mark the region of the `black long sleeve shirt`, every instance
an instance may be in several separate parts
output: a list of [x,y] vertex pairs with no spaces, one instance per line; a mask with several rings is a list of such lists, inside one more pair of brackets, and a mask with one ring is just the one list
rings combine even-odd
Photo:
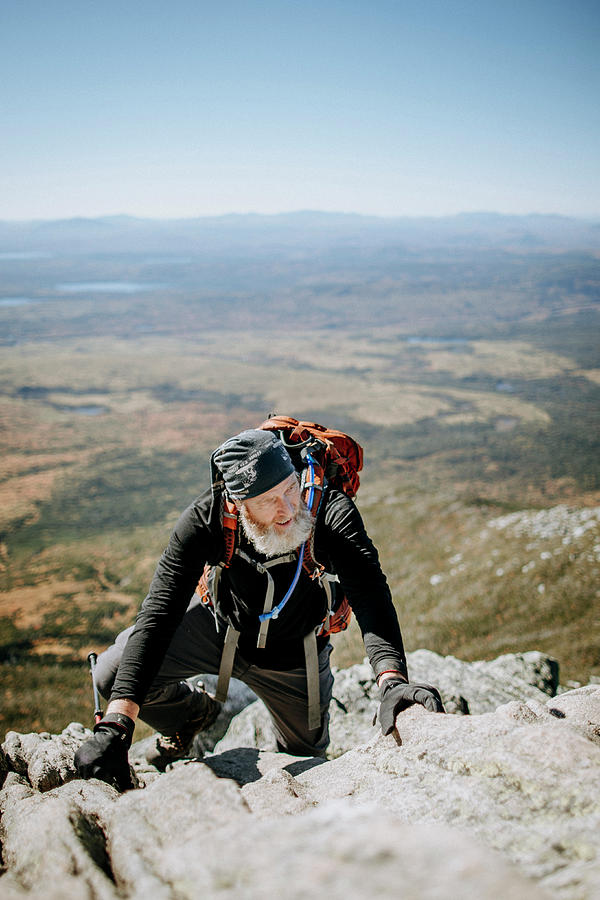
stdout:
[[[175,527],[168,544],[159,561],[152,581],[123,654],[110,699],[127,698],[141,704],[160,666],[173,635],[184,615],[206,563],[216,564],[223,557],[223,535],[219,503],[214,502],[209,490],[185,510]],[[367,534],[361,516],[353,501],[340,491],[328,488],[317,517],[314,536],[314,558],[340,580],[336,588],[346,595],[359,625],[369,659],[376,676],[389,669],[406,672],[406,662],[400,629],[387,581],[380,565],[377,551]],[[323,622],[327,607],[324,589],[303,570],[293,593],[278,617],[270,621],[266,645],[263,649],[257,647],[259,616],[263,610],[267,581],[248,561],[235,554],[229,567],[223,570],[219,585],[218,608],[224,629],[228,620],[240,632],[239,651],[249,663],[269,669],[285,670],[304,666],[303,636]],[[297,565],[294,560],[270,568],[275,585],[274,605],[278,604],[292,583]],[[238,530],[239,548],[259,562],[266,561]],[[319,651],[329,638],[318,638]]]

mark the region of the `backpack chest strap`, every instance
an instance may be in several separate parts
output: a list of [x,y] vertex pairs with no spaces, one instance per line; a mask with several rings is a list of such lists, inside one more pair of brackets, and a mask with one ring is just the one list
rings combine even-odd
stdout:
[[277,565],[296,561],[296,555],[292,552],[269,560],[264,563],[260,563],[238,548],[235,553],[250,564],[261,574],[267,575],[267,588],[263,608],[263,612],[260,618],[260,625],[257,642],[257,648],[265,648],[266,642],[269,624],[272,618],[276,618],[279,612],[275,611],[272,616],[269,615],[273,609],[274,591],[274,581],[269,569]]

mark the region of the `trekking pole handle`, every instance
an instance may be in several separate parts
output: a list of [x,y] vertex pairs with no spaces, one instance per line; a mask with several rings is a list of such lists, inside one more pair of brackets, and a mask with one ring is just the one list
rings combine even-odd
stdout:
[[96,725],[103,719],[103,712],[101,708],[99,695],[95,677],[95,668],[97,659],[97,655],[95,652],[91,652],[87,657],[89,662],[92,681],[93,694],[95,707],[94,712],[94,721]]

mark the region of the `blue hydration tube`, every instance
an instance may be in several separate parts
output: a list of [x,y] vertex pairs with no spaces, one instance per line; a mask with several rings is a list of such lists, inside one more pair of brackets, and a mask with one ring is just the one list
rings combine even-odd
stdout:
[[[271,611],[259,615],[260,622],[272,619],[277,619],[279,614],[286,604],[291,596],[298,582],[302,568],[305,549],[305,541],[300,547],[297,567],[294,577],[290,586],[283,598]],[[314,461],[309,451],[306,454],[309,468],[311,481],[309,494],[307,503],[307,507],[311,509],[314,496]]]

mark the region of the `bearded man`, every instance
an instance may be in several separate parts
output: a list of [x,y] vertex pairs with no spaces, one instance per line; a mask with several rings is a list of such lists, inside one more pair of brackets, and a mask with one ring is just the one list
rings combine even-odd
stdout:
[[[365,648],[383,694],[378,717],[384,734],[393,729],[397,712],[416,702],[433,711],[444,711],[435,687],[409,684],[401,632],[386,579],[355,503],[342,492],[327,486],[315,520],[302,500],[298,473],[285,446],[273,432],[250,429],[227,440],[211,456],[212,484],[181,516],[162,555],[134,626],[119,634],[113,646],[99,656],[96,669],[97,686],[110,703],[93,736],[76,752],[75,763],[81,777],[98,777],[123,789],[131,785],[127,757],[137,715],[159,732],[146,758],[159,769],[189,754],[195,734],[213,725],[221,704],[201,687],[185,680],[199,674],[216,673],[225,686],[231,675],[243,681],[263,700],[271,716],[279,749],[298,756],[324,756],[329,741],[328,710],[334,684],[329,661],[332,648],[328,637],[318,633],[328,606],[324,595],[337,588],[347,597],[362,633]],[[240,527],[235,553],[227,567],[219,566],[224,546],[224,501],[237,507]],[[302,569],[300,548],[310,539],[315,559],[324,564],[329,580],[328,589]],[[218,604],[214,577],[208,584],[203,601],[196,589],[208,563],[218,575]]]

